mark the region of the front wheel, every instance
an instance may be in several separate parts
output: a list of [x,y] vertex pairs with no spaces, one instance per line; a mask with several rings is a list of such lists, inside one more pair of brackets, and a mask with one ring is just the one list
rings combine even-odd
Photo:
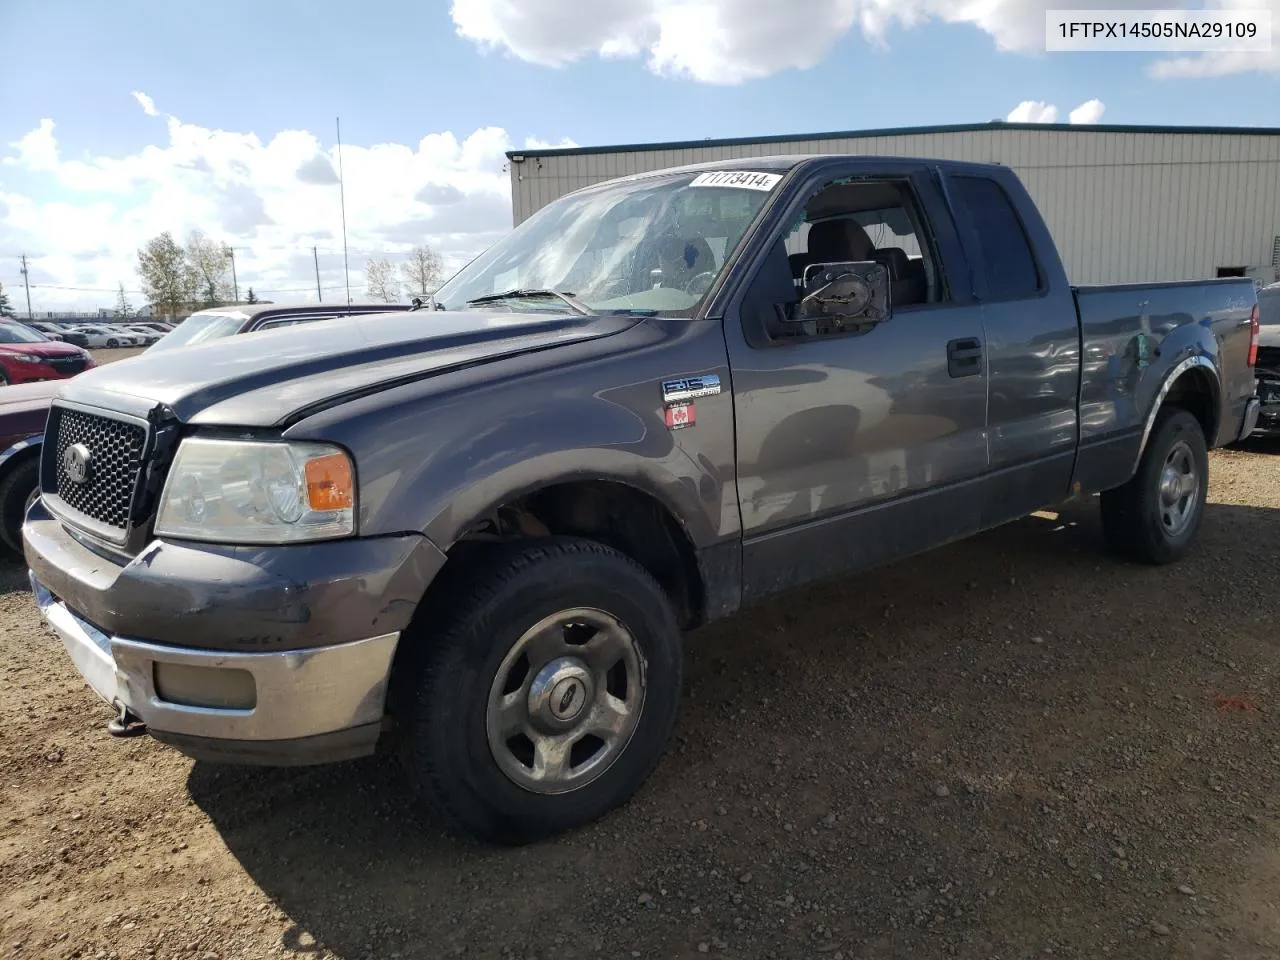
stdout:
[[1104,533],[1110,550],[1131,560],[1154,564],[1166,564],[1179,560],[1190,548],[1202,522],[1207,492],[1209,467],[1207,445],[1201,425],[1191,413],[1179,408],[1168,408],[1159,414],[1135,475],[1124,486],[1101,493],[1101,512]]
[[21,531],[27,510],[39,495],[39,461],[37,456],[27,456],[0,480],[0,556],[12,560],[18,560],[23,556],[22,536]]
[[625,555],[592,541],[552,538],[497,549],[461,570],[438,594],[448,598],[425,618],[421,634],[404,640],[417,645],[398,666],[396,707],[407,769],[422,795],[453,828],[489,842],[525,843],[583,825],[626,802],[648,778],[664,753],[679,707],[683,659],[681,633],[667,597],[649,574]]

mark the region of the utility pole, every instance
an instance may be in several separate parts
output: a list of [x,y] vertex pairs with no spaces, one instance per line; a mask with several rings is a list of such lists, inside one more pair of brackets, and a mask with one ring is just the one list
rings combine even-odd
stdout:
[[317,248],[313,245],[313,258],[315,265],[316,282],[318,302],[323,302],[318,261],[318,255]]
[[21,272],[23,277],[28,311],[28,321],[34,320],[33,316],[31,304],[27,258],[25,254],[21,255],[22,265]]
[[228,245],[226,249],[229,257],[233,276],[234,302],[239,305],[238,282],[236,274],[235,258],[234,253],[234,248]]

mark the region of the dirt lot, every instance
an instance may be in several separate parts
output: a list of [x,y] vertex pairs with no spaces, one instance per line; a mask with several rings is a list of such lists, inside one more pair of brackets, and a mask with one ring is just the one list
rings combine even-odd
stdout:
[[103,730],[107,716],[37,620],[18,568],[0,574],[0,687],[11,723],[0,729],[0,957],[309,957],[679,958],[1114,957],[1272,958],[1280,955],[1280,730],[1276,729],[1280,445],[1214,454],[1211,502],[1199,551],[1182,565],[1160,570],[1122,565],[1102,556],[1094,510],[1078,507],[1056,519],[1036,518],[867,576],[784,599],[691,636],[688,689],[673,751],[638,799],[603,822],[551,843],[518,850],[487,849],[445,837],[411,807],[395,764],[377,759],[326,769],[274,771],[196,765],[148,740],[111,741]]

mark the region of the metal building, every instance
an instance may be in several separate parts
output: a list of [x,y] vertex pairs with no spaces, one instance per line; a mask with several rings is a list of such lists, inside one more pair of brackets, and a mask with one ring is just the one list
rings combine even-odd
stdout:
[[1052,230],[1072,281],[1078,284],[1173,280],[1245,275],[1270,283],[1280,278],[1280,128],[1214,128],[990,123],[982,124],[561,149],[508,152],[515,224],[558,197],[601,180],[671,166],[740,157],[804,153],[841,153],[927,157],[1000,163],[1014,168],[1028,188]]

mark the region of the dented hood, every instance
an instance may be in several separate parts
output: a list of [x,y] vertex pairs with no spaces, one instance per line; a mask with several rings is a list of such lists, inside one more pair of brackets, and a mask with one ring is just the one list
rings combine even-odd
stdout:
[[485,311],[452,312],[418,311],[341,317],[264,332],[239,335],[207,344],[148,354],[98,367],[66,382],[58,397],[143,417],[158,407],[168,408],[183,422],[245,426],[277,426],[306,411],[431,375],[533,351],[613,335],[636,324],[634,317],[494,313]]

